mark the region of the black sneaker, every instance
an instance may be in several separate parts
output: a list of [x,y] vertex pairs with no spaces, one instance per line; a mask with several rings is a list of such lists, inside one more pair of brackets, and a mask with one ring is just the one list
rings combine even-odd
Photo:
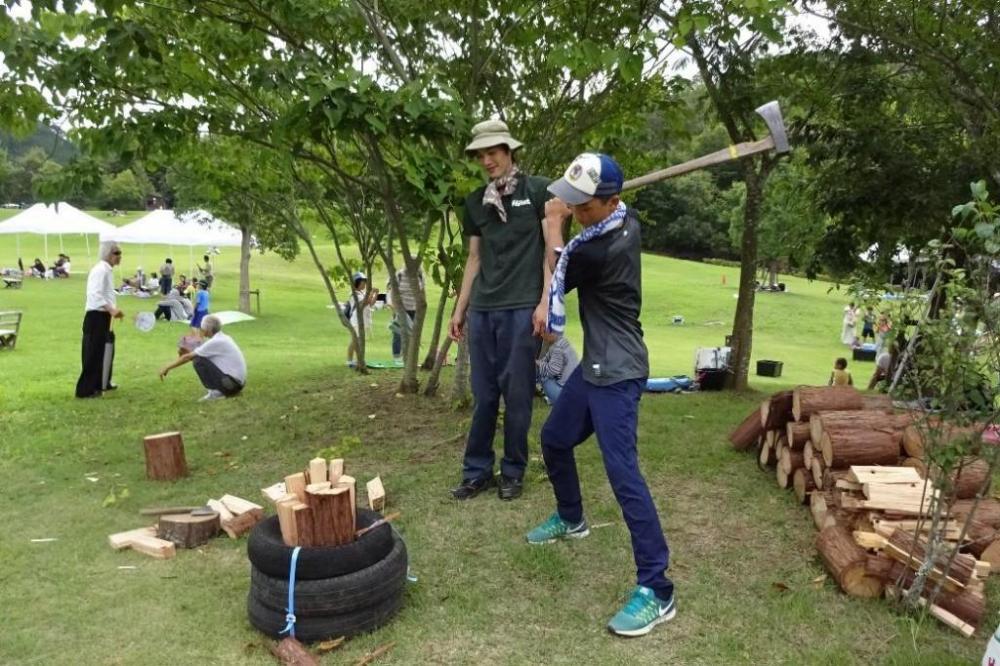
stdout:
[[509,501],[520,497],[523,491],[523,483],[522,479],[515,479],[501,474],[499,485],[498,495],[501,500]]
[[493,476],[475,480],[468,479],[464,480],[458,487],[451,489],[451,494],[454,499],[461,500],[471,499],[485,490],[493,486],[495,482]]

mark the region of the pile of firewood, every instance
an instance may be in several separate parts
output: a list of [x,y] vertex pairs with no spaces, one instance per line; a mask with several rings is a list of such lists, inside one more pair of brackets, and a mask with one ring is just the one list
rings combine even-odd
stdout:
[[[729,435],[735,449],[757,451],[760,468],[773,472],[779,488],[793,489],[798,501],[809,507],[817,529],[816,548],[829,571],[846,594],[869,598],[904,591],[913,584],[917,570],[924,564],[932,498],[942,498],[937,479],[927,480],[923,436],[915,424],[921,414],[895,411],[888,397],[863,395],[852,387],[802,387],[773,394]],[[928,598],[939,589],[929,610],[940,621],[970,637],[979,626],[984,615],[983,580],[990,572],[1000,572],[1000,501],[982,497],[988,485],[989,464],[977,457],[963,460],[947,486],[956,500],[948,508],[942,534],[951,551],[933,563],[921,595]],[[953,429],[947,436],[969,436],[972,430]]]
[[[286,476],[285,480],[262,490],[265,496],[274,502],[283,540],[286,545],[312,547],[341,545],[352,542],[356,537],[356,479],[344,473],[344,459],[313,458],[305,471]],[[376,477],[367,483],[368,502],[373,510],[380,510],[384,507],[385,495],[380,477]]]

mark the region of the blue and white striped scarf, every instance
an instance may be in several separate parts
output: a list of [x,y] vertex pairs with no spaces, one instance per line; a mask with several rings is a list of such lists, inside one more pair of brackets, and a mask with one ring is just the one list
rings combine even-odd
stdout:
[[566,321],[565,298],[565,279],[571,253],[581,244],[606,234],[620,227],[625,223],[626,207],[624,203],[620,202],[616,210],[599,223],[586,228],[569,242],[563,250],[557,262],[550,285],[549,296],[549,307],[547,329],[554,333],[564,333]]

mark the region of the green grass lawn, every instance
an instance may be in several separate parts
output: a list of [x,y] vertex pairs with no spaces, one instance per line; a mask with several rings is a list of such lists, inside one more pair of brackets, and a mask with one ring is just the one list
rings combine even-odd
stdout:
[[[72,396],[78,368],[87,257],[81,237],[65,239],[76,272],[70,280],[26,282],[22,290],[0,290],[0,308],[25,311],[18,350],[0,353],[0,509],[8,522],[0,537],[0,607],[5,608],[0,654],[2,664],[273,664],[263,637],[248,626],[244,605],[250,577],[244,542],[222,538],[166,562],[108,548],[107,534],[144,525],[137,509],[154,504],[196,504],[228,492],[260,502],[260,489],[297,470],[322,449],[343,454],[360,483],[380,473],[410,550],[414,582],[399,617],[379,632],[351,640],[324,662],[351,663],[388,640],[397,644],[382,663],[612,664],[963,664],[978,660],[996,617],[996,586],[990,585],[990,612],[978,637],[968,640],[930,620],[918,626],[880,602],[847,598],[828,580],[812,546],[814,530],[808,514],[746,455],[731,451],[724,435],[768,392],[791,384],[824,382],[837,355],[843,297],[824,284],[789,278],[789,293],[758,296],[754,357],[784,361],[782,379],[754,378],[755,393],[648,396],[642,402],[639,439],[642,464],[670,540],[679,616],[644,639],[620,640],[605,633],[604,624],[630,591],[634,575],[627,534],[592,441],[577,454],[590,522],[607,524],[584,541],[528,548],[522,534],[552,511],[553,503],[534,445],[524,498],[508,505],[486,495],[462,505],[448,500],[446,489],[459,480],[462,439],[469,413],[453,413],[446,400],[394,395],[399,370],[359,376],[343,367],[347,337],[332,314],[315,270],[304,258],[289,265],[273,255],[254,256],[251,269],[263,303],[259,319],[227,330],[244,348],[250,368],[248,389],[237,399],[205,404],[193,370],[182,367],[161,384],[155,371],[173,356],[182,325],[161,324],[145,335],[127,321],[119,326],[115,378],[122,388],[98,400],[76,401]],[[644,322],[654,375],[690,373],[695,347],[721,344],[734,311],[737,270],[649,256],[644,261]],[[141,436],[170,429],[183,430],[191,476],[174,484],[145,481]],[[212,309],[236,309],[237,254],[227,249],[218,259]],[[122,268],[154,270],[171,249],[126,246]],[[378,312],[368,355],[388,359],[387,316]],[[0,236],[0,266],[15,264],[14,238]],[[119,304],[129,315],[154,308],[149,300],[122,297]],[[21,236],[22,256],[41,253],[41,238]],[[866,381],[872,364],[851,364],[857,378]],[[538,402],[532,442],[548,410]],[[173,248],[175,259],[185,271],[187,250]],[[685,316],[684,326],[670,325],[674,314]],[[580,342],[578,325],[569,334]]]

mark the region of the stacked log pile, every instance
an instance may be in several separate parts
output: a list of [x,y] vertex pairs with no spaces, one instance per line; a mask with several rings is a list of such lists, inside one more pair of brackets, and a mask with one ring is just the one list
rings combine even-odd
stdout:
[[[933,616],[969,637],[979,627],[984,615],[983,580],[990,572],[1000,572],[1000,501],[985,497],[990,466],[980,458],[965,458],[950,479],[925,479],[927,468],[918,414],[895,411],[887,396],[865,396],[852,387],[802,387],[773,394],[729,435],[735,449],[755,452],[760,468],[773,475],[780,488],[793,490],[796,500],[809,508],[818,532],[815,543],[820,557],[841,589],[852,596],[873,597],[909,590],[925,558],[933,501],[943,501],[944,493],[959,498],[948,509],[942,532],[947,553],[933,562],[920,602],[940,588],[928,609]],[[976,437],[975,429],[954,429],[948,437]]]

